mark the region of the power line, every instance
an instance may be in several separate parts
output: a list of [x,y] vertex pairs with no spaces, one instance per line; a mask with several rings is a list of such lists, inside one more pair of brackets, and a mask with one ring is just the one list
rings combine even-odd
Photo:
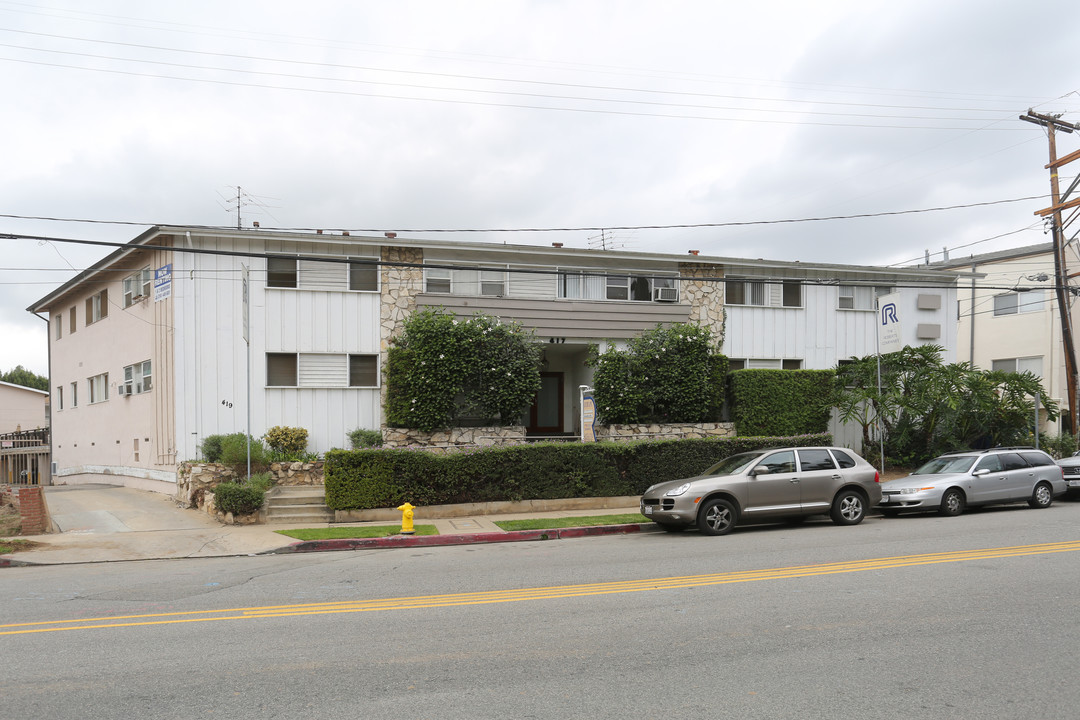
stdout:
[[[1044,199],[1046,195],[915,209],[855,214],[767,220],[640,225],[622,225],[532,228],[360,228],[266,227],[261,230],[285,232],[319,232],[323,230],[348,232],[382,234],[388,231],[410,233],[524,233],[581,232],[689,229],[757,226],[887,217],[983,207]],[[0,218],[24,220],[151,227],[155,226],[186,227],[203,230],[229,230],[226,226],[210,225],[188,225],[180,224],[101,220],[8,214],[0,214]],[[1019,230],[996,237],[1013,234]]]

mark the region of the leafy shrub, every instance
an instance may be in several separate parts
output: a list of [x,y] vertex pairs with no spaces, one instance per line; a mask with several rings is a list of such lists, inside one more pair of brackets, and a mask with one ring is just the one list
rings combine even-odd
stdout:
[[[220,458],[219,462],[236,467],[247,464],[247,444],[248,436],[244,433],[233,433],[222,437],[221,445]],[[251,438],[250,452],[252,466],[265,467],[268,461],[266,449],[261,440],[257,438]]]
[[730,454],[779,445],[814,446],[833,442],[828,434],[793,437],[752,437],[592,443],[540,443],[463,451],[440,456],[426,451],[393,449],[335,450],[327,453],[325,469],[326,502],[330,508],[341,509],[394,507],[407,501],[415,505],[585,497],[628,496],[640,494],[653,483],[693,476]]
[[221,450],[222,442],[225,436],[221,434],[213,434],[205,437],[199,445],[199,453],[206,462],[215,463],[220,461],[221,457]]
[[308,439],[308,432],[305,428],[281,426],[275,426],[268,429],[263,436],[271,451],[286,456],[299,455],[306,450]]
[[675,323],[665,328],[661,324],[629,341],[626,351],[610,348],[601,354],[596,346],[591,346],[589,364],[595,368],[593,384],[598,413],[604,423],[647,423],[651,422],[692,423],[718,419],[723,400],[727,358],[719,353],[707,328],[689,323]]
[[461,322],[443,309],[429,309],[413,313],[404,323],[404,332],[389,350],[386,370],[387,386],[386,415],[390,427],[405,427],[428,431],[453,425],[460,418],[478,419],[485,424],[508,425],[517,423],[540,387],[539,365],[540,349],[531,331],[526,331],[518,323],[503,323],[497,318],[479,314]]
[[1075,437],[1067,432],[1064,432],[1057,435],[1050,435],[1040,434],[1040,447],[1057,459],[1072,456],[1077,450],[1077,442]]
[[222,512],[237,515],[244,515],[254,513],[262,507],[265,497],[265,491],[253,485],[224,482],[216,486],[214,490],[214,498],[215,506]]
[[357,429],[348,433],[352,449],[357,449],[373,447],[381,447],[383,443],[383,437],[381,432],[376,430]]
[[265,492],[275,485],[273,475],[269,472],[261,472],[248,477],[245,483],[247,486],[261,490]]
[[791,435],[826,432],[829,422],[834,370],[792,370],[746,369],[730,372],[732,419],[739,435]]

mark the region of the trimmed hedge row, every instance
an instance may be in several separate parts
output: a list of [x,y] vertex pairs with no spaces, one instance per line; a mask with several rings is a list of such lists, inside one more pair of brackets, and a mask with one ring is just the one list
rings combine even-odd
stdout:
[[732,371],[730,375],[731,413],[738,435],[789,435],[826,432],[830,416],[834,370],[793,370],[745,369]]
[[733,454],[766,447],[828,445],[833,441],[828,433],[790,437],[750,437],[654,441],[585,443],[540,443],[465,451],[443,455],[417,450],[336,450],[327,452],[324,469],[327,506],[336,510],[395,507],[407,501],[418,506],[426,505],[583,497],[636,496],[657,482],[694,476],[718,461]]

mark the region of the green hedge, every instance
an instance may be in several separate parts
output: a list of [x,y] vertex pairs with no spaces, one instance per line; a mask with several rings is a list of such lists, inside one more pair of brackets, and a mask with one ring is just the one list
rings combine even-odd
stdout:
[[731,415],[738,435],[792,435],[827,432],[834,370],[791,370],[745,369],[730,372]]
[[265,491],[257,486],[225,482],[217,485],[214,489],[214,503],[217,509],[225,513],[231,512],[235,515],[244,515],[256,512],[262,507],[265,496]]
[[735,453],[775,446],[832,444],[828,433],[793,437],[753,437],[593,443],[539,443],[478,450],[468,450],[442,455],[420,450],[336,450],[326,453],[325,473],[326,505],[336,510],[395,507],[407,501],[417,506],[458,503],[639,495],[650,485],[663,481],[694,476],[716,462]]

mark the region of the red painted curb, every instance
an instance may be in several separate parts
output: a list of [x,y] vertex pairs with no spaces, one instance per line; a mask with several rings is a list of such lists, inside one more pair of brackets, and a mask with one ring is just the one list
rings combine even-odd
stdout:
[[629,524],[570,528],[426,536],[409,536],[397,535],[380,538],[362,538],[327,540],[302,541],[271,551],[265,554],[280,554],[385,548],[427,547],[508,542],[536,541],[634,533],[641,531],[642,524]]

